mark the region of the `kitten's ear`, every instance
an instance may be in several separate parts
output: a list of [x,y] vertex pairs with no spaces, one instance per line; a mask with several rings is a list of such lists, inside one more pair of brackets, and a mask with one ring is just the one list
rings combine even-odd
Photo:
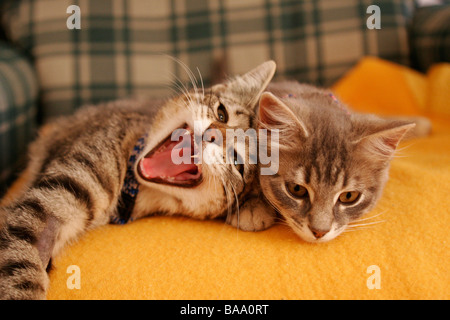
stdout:
[[259,120],[262,127],[270,130],[277,129],[283,132],[292,132],[299,133],[304,137],[308,137],[308,132],[305,126],[291,110],[287,105],[270,92],[264,92],[261,96],[259,104]]
[[407,123],[395,121],[393,122],[389,122],[383,127],[377,129],[378,131],[369,134],[358,141],[357,144],[371,155],[377,157],[382,160],[389,160],[393,156],[396,149],[401,140],[405,135],[408,131],[415,127],[416,123]]
[[255,108],[261,94],[266,88],[273,77],[276,69],[276,65],[274,61],[270,60],[265,62],[243,75],[232,79],[224,84],[218,85],[222,87],[222,90],[230,90],[233,94],[237,96],[244,106],[248,106],[251,108]]

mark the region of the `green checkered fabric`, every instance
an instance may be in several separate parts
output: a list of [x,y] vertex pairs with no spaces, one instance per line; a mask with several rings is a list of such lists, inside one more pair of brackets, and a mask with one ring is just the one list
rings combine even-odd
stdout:
[[[409,52],[406,27],[411,1],[397,0],[348,0],[344,1],[326,0],[169,0],[148,1],[132,0],[14,0],[12,9],[6,11],[5,18],[11,40],[33,58],[42,90],[43,112],[44,119],[71,113],[81,105],[132,95],[168,96],[174,92],[176,79],[187,81],[188,77],[182,66],[168,56],[177,57],[197,74],[197,67],[205,84],[209,85],[213,76],[212,67],[220,57],[226,57],[228,74],[238,74],[249,70],[265,60],[274,59],[278,65],[277,76],[325,86],[329,86],[365,55],[372,55],[408,65]],[[381,11],[381,30],[369,30],[366,26],[368,5],[377,4]],[[69,30],[65,23],[72,14],[66,12],[69,5],[79,5],[81,12],[81,30]]]
[[35,132],[36,120],[37,81],[32,68],[28,61],[14,50],[6,43],[0,42],[0,195],[4,192],[7,184],[14,176],[18,168],[23,161],[29,141],[33,138]]
[[450,4],[419,8],[415,11],[411,31],[412,61],[414,67],[421,71],[426,72],[431,65],[438,62],[450,62]]

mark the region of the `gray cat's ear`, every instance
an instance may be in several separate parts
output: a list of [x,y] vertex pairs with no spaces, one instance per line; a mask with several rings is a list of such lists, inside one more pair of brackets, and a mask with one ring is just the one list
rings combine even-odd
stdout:
[[261,96],[259,104],[259,114],[258,114],[261,127],[271,130],[277,129],[284,133],[288,132],[298,134],[304,137],[308,137],[309,135],[305,125],[303,123],[291,110],[287,105],[270,92],[264,92]]
[[376,156],[383,160],[389,160],[393,156],[396,149],[398,145],[407,132],[417,125],[414,123],[407,123],[395,121],[396,122],[389,122],[383,127],[375,129],[378,131],[373,132],[357,141],[358,146],[363,149],[367,152],[372,156]]
[[234,78],[225,83],[217,86],[222,86],[224,90],[230,91],[242,101],[242,104],[251,108],[256,108],[260,96],[274,76],[276,69],[276,65],[274,61],[270,60],[265,62],[243,75]]

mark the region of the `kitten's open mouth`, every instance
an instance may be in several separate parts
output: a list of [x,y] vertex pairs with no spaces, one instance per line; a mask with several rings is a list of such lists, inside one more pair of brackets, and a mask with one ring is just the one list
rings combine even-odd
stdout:
[[[201,166],[195,163],[192,157],[195,153],[193,133],[185,123],[184,127],[185,131],[185,135],[189,135],[191,139],[187,139],[181,135],[178,141],[171,141],[172,133],[148,153],[139,161],[137,169],[138,173],[143,179],[150,182],[166,184],[182,187],[193,187],[199,185],[202,180]],[[176,164],[172,159],[172,151],[181,157],[189,155],[190,163],[186,164],[184,163]]]

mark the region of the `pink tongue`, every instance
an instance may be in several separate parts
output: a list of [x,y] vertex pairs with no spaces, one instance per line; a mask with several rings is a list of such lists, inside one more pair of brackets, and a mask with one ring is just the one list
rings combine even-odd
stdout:
[[[140,167],[141,171],[145,177],[149,179],[154,178],[166,178],[170,177],[174,178],[178,175],[181,180],[185,180],[191,178],[196,174],[198,170],[196,164],[174,164],[171,158],[172,150],[179,142],[171,142],[162,152],[158,152],[154,154],[149,158],[143,158],[140,162]],[[183,156],[183,154],[191,154],[191,151],[190,147],[184,147],[181,153],[181,149],[178,151],[180,156]]]

